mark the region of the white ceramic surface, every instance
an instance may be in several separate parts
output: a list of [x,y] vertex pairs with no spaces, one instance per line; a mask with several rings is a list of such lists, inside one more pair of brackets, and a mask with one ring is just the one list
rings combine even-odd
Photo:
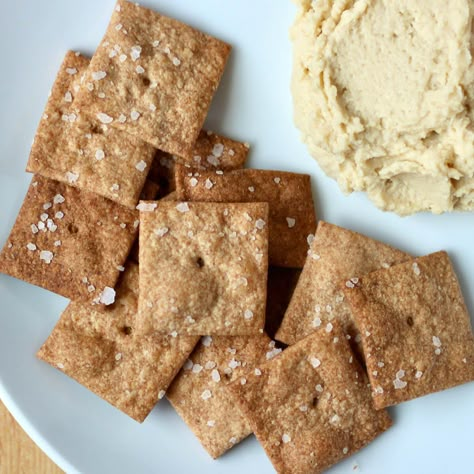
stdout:
[[[291,55],[288,32],[295,8],[286,0],[147,0],[145,4],[191,24],[232,43],[234,50],[221,87],[213,104],[207,124],[211,129],[252,143],[250,166],[306,172],[312,174],[317,212],[321,218],[380,239],[414,254],[424,254],[440,249],[449,250],[460,276],[470,312],[474,314],[474,214],[456,214],[436,216],[424,214],[402,219],[376,210],[363,195],[343,196],[334,182],[324,176],[306,152],[292,123],[292,108],[289,90]],[[34,354],[49,333],[67,302],[60,297],[0,274],[0,396],[20,423],[47,454],[69,473],[196,473],[272,473],[272,467],[256,440],[251,437],[218,461],[212,461],[166,401],[154,410],[143,425],[139,425],[54,369],[36,360]],[[0,65],[0,166],[0,243],[5,242],[31,178],[24,171],[30,146],[50,88],[65,51],[72,48],[90,54],[101,39],[114,5],[113,0],[12,0],[2,2],[0,21],[1,58]],[[361,452],[331,470],[332,474],[359,472],[365,474],[461,474],[473,472],[474,408],[474,383],[403,404],[391,410],[395,423],[394,427]]]

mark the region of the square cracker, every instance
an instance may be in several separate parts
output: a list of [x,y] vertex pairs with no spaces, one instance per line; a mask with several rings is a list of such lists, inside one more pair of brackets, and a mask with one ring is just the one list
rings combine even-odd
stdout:
[[238,405],[246,416],[257,438],[262,445],[278,473],[316,474],[321,472],[333,464],[359,450],[392,425],[386,411],[376,411],[373,406],[366,375],[355,359],[340,327],[337,323],[331,332],[320,330],[295,344],[273,359],[259,367],[259,372],[248,373],[245,385],[235,382],[228,387]]
[[264,203],[232,204],[167,202],[144,202],[140,204],[139,258],[140,262],[140,296],[139,301],[141,329],[145,333],[159,331],[168,334],[173,333],[199,335],[258,335],[264,326],[267,273],[268,223],[268,205]]
[[361,234],[324,222],[320,220],[315,236],[311,238],[311,247],[302,273],[281,325],[275,337],[280,341],[291,345],[321,327],[331,324],[334,319],[340,321],[347,336],[350,337],[353,348],[362,359],[363,352],[360,346],[360,336],[352,318],[350,309],[340,289],[340,283],[351,279],[355,279],[369,272],[403,262],[411,258],[408,254]]
[[93,58],[85,80],[86,84],[78,96],[78,107],[93,116],[151,144],[161,150],[180,156],[189,156],[206,117],[211,101],[220,81],[230,50],[230,46],[178,21],[124,0],[119,0],[105,35]]
[[225,387],[233,381],[239,379],[244,382],[246,373],[254,370],[262,363],[273,354],[272,342],[265,334],[252,337],[229,337],[223,336],[211,337],[207,336],[203,338],[167,391],[167,396],[178,413],[188,425],[210,455],[215,459],[251,434],[251,429],[246,419],[229,398]]
[[268,202],[270,210],[269,235],[269,261],[270,265],[299,268],[303,267],[308,248],[307,238],[314,230],[316,226],[316,220],[309,175],[284,172],[249,169],[231,171],[221,174],[211,171],[203,171],[196,175],[189,176],[189,170],[184,167],[178,167],[176,171],[176,183],[178,198],[182,200],[216,202]]
[[117,288],[117,300],[111,307],[92,309],[86,305],[72,302],[67,307],[53,331],[38,353],[39,358],[59,369],[78,382],[137,421],[142,422],[161,398],[198,341],[199,337],[187,336],[176,338],[169,336],[154,335],[142,337],[135,334],[135,321],[137,309],[138,289],[138,266],[129,263]]
[[381,408],[442,390],[474,380],[474,340],[469,317],[457,279],[446,252],[439,252],[363,276],[354,288],[343,288],[346,298],[350,304],[356,322],[360,329],[375,406]]
[[27,166],[27,171],[60,181],[100,195],[131,208],[136,206],[156,151],[153,147],[138,139],[81,114],[76,105],[75,97],[88,66],[89,59],[68,51],[62,64],[54,84],[34,140]]
[[158,151],[151,167],[149,178],[158,183],[162,189],[159,196],[164,196],[175,190],[175,164],[178,163],[194,169],[192,170],[188,169],[188,173],[206,169],[218,171],[225,170],[239,169],[243,167],[246,161],[249,151],[249,145],[221,136],[210,131],[203,131],[202,129],[191,153],[192,159],[188,159],[177,157],[161,151]]
[[113,301],[114,287],[137,233],[138,213],[95,194],[88,193],[59,182],[35,175],[32,180],[23,204],[7,242],[0,254],[0,271],[7,274],[59,294],[67,298],[77,301],[109,304]]

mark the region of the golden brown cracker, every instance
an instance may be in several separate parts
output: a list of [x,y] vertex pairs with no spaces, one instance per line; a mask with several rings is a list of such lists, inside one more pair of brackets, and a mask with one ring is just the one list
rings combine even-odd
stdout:
[[108,304],[113,300],[115,284],[137,234],[138,213],[95,194],[88,193],[59,182],[34,175],[23,204],[7,242],[0,254],[0,271],[12,276],[52,291],[72,300]]
[[264,326],[267,272],[268,224],[268,205],[264,203],[231,204],[172,202],[144,202],[140,204],[140,229],[139,248],[140,270],[140,318],[143,332],[159,331],[168,334],[174,333],[200,335],[258,335]]
[[270,210],[269,261],[271,265],[286,267],[303,268],[308,248],[307,237],[316,229],[316,219],[309,175],[276,171],[248,169],[225,172],[201,171],[197,173],[192,173],[185,167],[176,167],[176,182],[178,198],[182,200],[216,202],[268,202]]
[[335,463],[359,450],[392,425],[386,411],[376,411],[373,406],[366,375],[355,359],[340,327],[337,323],[331,332],[320,330],[295,344],[273,359],[259,367],[259,371],[247,374],[245,385],[234,381],[228,388],[238,405],[245,415],[258,440],[262,445],[278,473],[316,474],[323,471]]
[[356,284],[344,288],[344,293],[350,305],[355,320],[360,329],[375,406],[381,408],[459,385],[474,380],[474,340],[470,320],[456,276],[446,252],[439,252],[363,276]]
[[78,303],[70,303],[51,334],[38,353],[39,358],[59,369],[137,421],[142,422],[165,393],[166,389],[189,355],[198,341],[199,337],[187,336],[176,338],[169,336],[154,335],[142,337],[135,334],[138,292],[138,267],[134,264],[129,264],[117,289],[117,300],[111,307],[92,309],[88,306]]
[[138,139],[104,124],[81,113],[76,106],[75,98],[89,63],[89,59],[68,51],[54,84],[34,140],[27,166],[27,171],[60,181],[100,195],[133,209],[137,204],[155,153],[154,148]]
[[271,340],[263,334],[258,336],[246,337],[207,336],[203,338],[167,391],[167,396],[178,413],[182,417],[211,456],[217,458],[252,433],[250,427],[245,418],[229,397],[225,387],[234,380],[245,380],[246,373],[255,370],[259,364],[266,360],[266,354],[272,351]]
[[358,332],[351,315],[350,309],[345,301],[340,286],[341,281],[349,281],[372,271],[397,264],[411,258],[408,254],[363,235],[320,220],[315,236],[310,238],[311,246],[304,268],[279,330],[275,336],[278,340],[291,345],[319,328],[331,324],[335,320],[339,320],[358,355],[363,360]]
[[151,144],[156,148],[178,156],[189,156],[206,117],[211,101],[220,81],[230,50],[230,46],[185,24],[133,3],[119,0],[114,11],[105,35],[92,59],[85,81],[86,87],[81,89],[78,99],[78,107],[99,120]]

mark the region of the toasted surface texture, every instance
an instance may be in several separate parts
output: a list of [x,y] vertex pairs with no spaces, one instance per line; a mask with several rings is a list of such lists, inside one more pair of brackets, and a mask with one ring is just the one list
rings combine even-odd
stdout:
[[229,397],[225,387],[234,380],[244,381],[246,373],[255,370],[259,364],[266,360],[266,354],[272,350],[270,338],[263,334],[258,336],[246,337],[207,336],[203,338],[167,392],[167,396],[176,410],[192,430],[208,453],[214,458],[218,457],[250,434],[251,430],[247,420]]
[[196,336],[177,337],[154,335],[142,337],[135,334],[135,325],[138,295],[138,266],[129,263],[117,289],[117,300],[111,307],[94,310],[79,303],[70,303],[51,334],[38,353],[39,358],[59,369],[137,421],[142,422],[160,399],[188,356],[198,341]]
[[365,191],[377,206],[403,215],[421,211],[439,212],[474,209],[474,65],[472,59],[472,36],[473,0],[453,0],[447,10],[445,0],[399,0],[318,1],[296,0],[299,9],[292,33],[294,48],[294,67],[292,85],[295,121],[309,150],[327,174],[336,179],[344,192]]
[[360,329],[375,406],[379,408],[385,407],[474,380],[474,340],[469,317],[457,279],[448,256],[445,252],[439,252],[361,277],[355,288],[345,288],[344,292]]
[[321,472],[333,464],[359,450],[391,426],[391,420],[385,411],[376,411],[373,406],[365,374],[355,359],[340,327],[336,324],[331,332],[320,330],[287,349],[272,360],[259,367],[260,373],[248,373],[245,386],[236,381],[229,386],[236,402],[246,416],[252,429],[268,455],[277,472],[283,474],[313,474]]
[[155,153],[155,149],[141,140],[101,123],[98,119],[85,116],[77,109],[75,98],[89,63],[87,58],[68,52],[61,66],[36,134],[27,166],[27,171],[66,183],[108,198],[133,209],[137,204]]
[[91,115],[151,144],[161,150],[180,156],[189,156],[204,122],[212,98],[221,78],[230,50],[228,45],[178,21],[124,0],[119,0],[113,14],[107,31],[93,58],[85,80],[86,87],[81,89],[78,99],[78,107]]
[[145,333],[153,332],[204,335],[258,335],[264,328],[267,274],[268,228],[268,205],[264,203],[227,204],[213,203],[158,202],[141,202],[139,249],[140,271],[140,297],[139,301],[141,329]]
[[316,219],[309,175],[284,172],[249,169],[225,172],[221,174],[209,171],[199,172],[199,176],[189,176],[189,170],[184,167],[178,167],[176,174],[176,183],[178,198],[183,200],[217,202],[268,202],[270,211],[269,259],[270,265],[299,268],[303,267],[308,248],[307,241],[307,236],[315,231],[316,225]]
[[100,196],[82,191],[59,182],[34,175],[16,222],[0,255],[0,271],[7,274],[59,294],[67,298],[84,302],[105,303],[110,300],[110,294],[119,276],[119,268],[124,264],[137,234],[138,212],[130,210]]
[[341,283],[355,279],[369,272],[403,262],[411,258],[409,255],[380,242],[358,233],[324,222],[320,221],[302,273],[276,337],[280,341],[289,344],[293,344],[317,329],[338,320],[346,334],[351,337],[351,344],[361,357],[360,337],[341,289]]
[[160,198],[176,190],[175,179],[175,167],[176,163],[186,166],[188,174],[198,172],[198,170],[213,170],[217,171],[239,169],[243,167],[247,159],[249,151],[249,145],[221,136],[210,131],[202,130],[200,133],[191,153],[191,158],[183,158],[171,155],[165,152],[158,150],[151,168],[149,178],[161,185]]
[[274,338],[276,333],[280,326],[296,286],[301,273],[300,269],[278,267],[270,266],[268,273],[265,330],[270,337]]

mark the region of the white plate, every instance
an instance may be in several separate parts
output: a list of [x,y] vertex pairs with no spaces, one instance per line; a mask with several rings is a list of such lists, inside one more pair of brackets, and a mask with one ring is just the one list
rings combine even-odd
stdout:
[[[289,89],[291,58],[288,30],[295,11],[289,1],[259,0],[147,0],[146,5],[196,26],[233,44],[233,55],[206,125],[212,129],[252,143],[251,166],[312,173],[317,211],[321,218],[368,234],[414,254],[424,254],[440,249],[449,250],[461,279],[471,314],[474,306],[474,217],[471,213],[436,216],[424,214],[404,219],[376,210],[363,195],[343,196],[334,182],[324,176],[306,152],[292,123],[292,107]],[[218,461],[211,460],[185,425],[164,400],[140,426],[58,371],[35,359],[34,355],[53,327],[67,300],[0,274],[0,396],[19,422],[47,454],[69,473],[186,473],[272,473],[272,467],[255,439],[246,440]],[[32,140],[50,88],[65,51],[69,48],[91,53],[102,37],[114,4],[113,0],[42,0],[16,0],[3,3],[0,19],[0,38],[3,45],[0,80],[0,179],[1,215],[0,242],[5,242],[31,178],[23,172]],[[362,474],[459,473],[472,472],[472,442],[474,438],[474,383],[403,404],[391,411],[395,420],[394,427],[361,452],[331,470],[333,474],[352,473],[356,461]]]

